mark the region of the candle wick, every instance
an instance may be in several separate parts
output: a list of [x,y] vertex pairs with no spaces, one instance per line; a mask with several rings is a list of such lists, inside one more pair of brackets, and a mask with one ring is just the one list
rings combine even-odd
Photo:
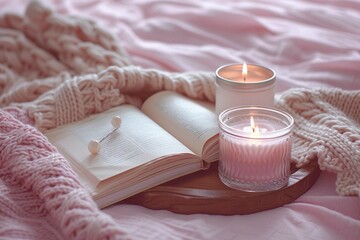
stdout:
[[246,81],[246,77],[245,75],[243,79],[244,81],[245,83]]
[[255,132],[255,128],[253,127],[252,126],[252,131]]

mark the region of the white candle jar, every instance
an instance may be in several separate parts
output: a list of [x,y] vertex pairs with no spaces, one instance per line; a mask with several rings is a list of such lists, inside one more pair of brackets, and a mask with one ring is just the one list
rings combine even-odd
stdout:
[[[294,121],[291,115],[278,109],[273,108],[249,106],[243,107],[236,107],[228,109],[222,112],[219,117],[220,136],[219,173],[219,177],[224,184],[232,188],[245,191],[257,192],[272,191],[283,187],[287,185],[290,174],[291,153],[292,137],[291,137]],[[253,118],[254,126],[251,126],[251,118]]]
[[242,72],[243,68],[243,64],[229,64],[221,67],[216,70],[216,99],[215,103],[216,107],[216,113],[219,114],[226,109],[237,106],[250,105],[267,106],[272,107],[274,103],[275,84],[276,74],[274,70],[262,66],[249,64],[247,66],[247,75],[244,79]]

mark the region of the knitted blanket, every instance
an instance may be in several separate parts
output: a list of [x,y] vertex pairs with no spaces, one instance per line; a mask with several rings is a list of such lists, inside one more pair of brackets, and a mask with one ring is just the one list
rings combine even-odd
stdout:
[[[172,90],[193,98],[215,102],[214,73],[202,72],[173,73],[133,66],[116,39],[93,22],[78,18],[58,15],[36,1],[28,6],[24,17],[11,14],[0,16],[0,108],[0,234],[17,238],[30,237],[38,239],[112,239],[127,238],[126,231],[119,226],[109,217],[98,209],[91,198],[81,185],[66,161],[46,139],[41,133],[58,126],[80,120],[94,114],[124,103],[129,103],[139,106],[150,95],[161,90]],[[316,160],[321,169],[337,173],[336,190],[341,195],[360,195],[360,91],[347,91],[340,89],[291,89],[278,95],[276,99],[276,106],[290,113],[295,118],[294,139],[292,159],[299,167]]]

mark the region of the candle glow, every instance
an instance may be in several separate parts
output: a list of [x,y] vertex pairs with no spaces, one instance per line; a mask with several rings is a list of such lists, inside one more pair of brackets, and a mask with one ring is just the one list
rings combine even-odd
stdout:
[[257,133],[259,132],[259,130],[258,126],[256,126],[252,115],[250,118],[250,124],[252,131],[252,132]]
[[248,64],[244,63],[242,69],[242,77],[244,81],[245,82],[246,82],[247,74],[248,70],[247,72],[247,65]]

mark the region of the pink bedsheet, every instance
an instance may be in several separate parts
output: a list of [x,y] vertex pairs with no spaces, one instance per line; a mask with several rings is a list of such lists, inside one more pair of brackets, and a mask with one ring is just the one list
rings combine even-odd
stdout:
[[[205,1],[155,0],[101,1],[89,0],[73,1],[67,0],[63,1],[51,0],[46,3],[57,12],[89,18],[104,26],[118,38],[121,45],[126,49],[133,64],[144,67],[180,72],[196,70],[213,71],[221,65],[236,62],[247,62],[271,67],[277,71],[277,91],[280,92],[293,87],[338,87],[344,89],[360,89],[360,1],[327,1],[315,0],[289,1],[281,0],[273,1],[257,0],[251,1],[219,0]],[[271,210],[249,215],[233,216],[214,216],[201,214],[181,215],[162,210],[150,210],[139,206],[120,204],[114,205],[103,210],[129,231],[135,238],[142,239],[360,239],[360,201],[358,197],[348,197],[338,196],[335,191],[335,175],[324,171],[313,187],[293,203]],[[0,13],[12,11],[22,14],[28,2],[21,0],[0,0]]]

